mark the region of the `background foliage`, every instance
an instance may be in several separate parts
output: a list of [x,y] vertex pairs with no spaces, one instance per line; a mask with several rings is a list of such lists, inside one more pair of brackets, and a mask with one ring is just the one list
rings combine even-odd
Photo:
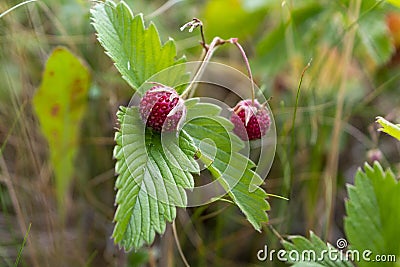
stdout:
[[[204,19],[207,41],[215,35],[226,37],[239,37],[250,57],[256,81],[262,87],[266,97],[273,96],[270,104],[274,112],[278,133],[277,155],[264,188],[267,192],[289,197],[290,201],[271,198],[270,227],[264,225],[262,234],[258,234],[231,203],[221,202],[177,212],[177,225],[181,246],[190,263],[195,266],[256,266],[266,264],[258,262],[255,254],[266,244],[272,249],[282,248],[277,232],[283,235],[307,235],[310,229],[323,240],[334,244],[338,238],[347,236],[349,243],[360,246],[354,236],[371,235],[370,231],[351,234],[350,227],[353,196],[366,194],[358,183],[367,182],[374,188],[381,218],[391,214],[383,196],[394,196],[398,186],[386,185],[371,178],[371,172],[380,173],[381,169],[364,169],[365,173],[356,170],[366,162],[378,157],[385,171],[390,166],[394,174],[386,174],[393,181],[397,180],[400,158],[400,146],[396,139],[376,131],[375,116],[380,115],[398,125],[400,114],[399,74],[400,20],[398,8],[384,1],[364,0],[316,1],[269,1],[247,0],[169,1],[175,5],[168,9],[159,9],[166,1],[126,0],[136,15],[141,11],[147,24],[150,19],[156,24],[163,43],[171,36],[176,42],[177,59],[185,54],[189,60],[197,60],[200,55],[199,36],[195,33],[180,32],[179,27],[193,17]],[[112,154],[118,107],[127,104],[133,92],[96,40],[89,13],[92,2],[80,0],[44,0],[27,4],[0,18],[0,104],[0,265],[13,266],[30,222],[29,238],[22,255],[20,266],[104,266],[177,265],[182,266],[169,226],[161,240],[158,236],[153,246],[124,254],[111,241],[115,182]],[[53,146],[42,130],[43,120],[33,99],[43,81],[42,74],[51,51],[61,44],[87,64],[92,80],[84,99],[71,99],[71,104],[85,106],[80,125],[71,119],[63,122],[64,129],[79,128],[79,138],[69,146],[76,153],[68,185],[56,191],[57,168],[51,160]],[[217,52],[214,59],[245,71],[242,59],[231,48],[227,47]],[[300,94],[295,129],[291,128],[298,83],[304,67],[313,58],[312,64],[305,74]],[[398,233],[392,225],[381,226],[383,236],[389,236],[386,251],[393,251]],[[57,198],[64,194],[64,220],[57,209]],[[0,12],[12,7],[18,1],[6,0],[0,2]],[[214,96],[233,106],[234,102],[227,93]],[[49,106],[56,103],[56,97],[51,97],[46,101]],[[135,86],[135,80],[127,77],[129,83]],[[199,88],[199,95],[208,89]],[[391,209],[399,211],[395,204]],[[346,183],[355,184],[346,188]]]

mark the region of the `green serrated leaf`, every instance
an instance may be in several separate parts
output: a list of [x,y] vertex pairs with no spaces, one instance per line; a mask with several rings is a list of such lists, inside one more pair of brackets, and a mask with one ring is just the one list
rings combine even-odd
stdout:
[[400,125],[396,125],[392,123],[381,117],[377,117],[377,118],[376,122],[380,124],[383,128],[377,129],[390,135],[399,140],[400,140]]
[[[190,136],[189,136],[183,131],[181,131],[179,140],[176,138],[175,133],[168,134],[164,134],[162,138],[163,148],[164,152],[169,159],[171,159],[172,163],[179,167],[183,170],[199,174],[200,170],[198,164],[193,158],[194,154],[189,158],[186,153],[190,153],[192,151],[196,151],[196,147],[193,145],[193,141]],[[189,184],[188,187],[192,188],[195,184]]]
[[118,191],[116,197],[117,210],[114,217],[115,225],[113,236],[114,240],[126,249],[139,248],[145,243],[149,244],[153,242],[156,233],[161,233],[165,232],[166,221],[172,222],[176,215],[176,206],[185,207],[187,200],[185,188],[191,189],[195,185],[190,171],[199,172],[199,167],[196,161],[191,160],[197,151],[190,137],[182,131],[178,139],[175,134],[168,135],[162,138],[160,134],[147,130],[141,120],[137,107],[126,108],[122,106],[117,115],[120,125],[120,129],[115,136],[116,144],[113,155],[117,159],[116,170],[118,177],[115,185]]
[[126,3],[122,1],[116,4],[112,1],[108,0],[104,3],[96,4],[91,10],[93,24],[97,32],[97,36],[99,41],[105,49],[107,54],[113,59],[116,67],[130,86],[136,90],[151,77],[155,74],[163,70],[163,72],[151,81],[165,84],[172,87],[176,87],[185,81],[186,77],[184,64],[168,69],[167,68],[187,61],[183,58],[176,60],[177,56],[175,42],[171,39],[162,45],[156,26],[151,23],[146,29],[142,14],[134,15]]
[[[346,256],[355,255],[354,250],[359,252],[359,260],[357,260],[357,266],[399,266],[400,263],[392,261],[400,258],[400,244],[397,238],[400,234],[400,229],[397,224],[400,220],[400,210],[398,206],[400,202],[400,184],[393,174],[390,170],[384,171],[377,161],[372,167],[365,163],[364,172],[360,169],[356,175],[354,185],[348,185],[348,191],[349,199],[346,203],[346,210],[347,216],[344,223],[346,236],[350,244],[347,248],[347,252],[352,251]],[[300,236],[290,237],[291,242],[283,241],[282,243],[288,253],[293,250],[299,251],[300,256],[302,251],[309,250],[316,252],[316,255],[321,255],[321,250],[333,249],[331,244],[325,245],[318,237],[311,233],[310,241]],[[346,261],[332,261],[326,253],[323,261],[311,261],[316,262],[322,266],[352,266],[350,262]],[[299,262],[292,266],[307,266],[308,262]],[[391,260],[376,262],[376,259],[383,259],[379,257],[382,256]],[[363,254],[367,251],[373,254]],[[367,262],[364,256],[370,258]]]
[[234,202],[244,214],[248,220],[256,230],[260,231],[262,223],[269,221],[266,211],[270,209],[269,205],[266,199],[267,195],[265,191],[259,187],[263,180],[251,169],[256,166],[253,162],[238,152],[244,147],[243,142],[235,135],[232,132],[233,126],[231,122],[219,116],[220,108],[212,104],[196,102],[196,104],[188,108],[187,116],[188,120],[183,129],[192,137],[202,156],[200,158],[213,175],[228,193]]
[[50,154],[50,160],[54,169],[57,198],[61,214],[64,210],[64,200],[66,195],[72,178],[74,167],[74,159],[78,150],[79,126],[87,106],[87,98],[90,81],[90,75],[88,70],[85,65],[68,50],[65,48],[59,47],[54,49],[47,61],[43,75],[42,82],[35,94],[33,100],[33,106],[38,117],[41,129],[49,144]]
[[[354,266],[350,261],[346,261],[344,256],[340,258],[340,251],[335,248],[330,244],[326,244],[317,236],[311,231],[309,240],[302,236],[290,236],[289,238],[290,242],[283,240],[282,243],[286,251],[286,258],[288,262],[294,264],[291,266],[315,266],[338,267],[349,267]],[[331,251],[331,255],[335,255],[337,259],[331,258],[330,259],[328,251]]]
[[[368,250],[372,251],[371,260],[377,255],[394,255],[400,259],[400,244],[397,239],[400,235],[400,229],[397,224],[400,220],[400,210],[398,206],[400,202],[400,184],[390,170],[384,171],[377,161],[372,168],[367,163],[364,167],[364,171],[360,170],[356,174],[354,186],[348,186],[349,199],[346,203],[346,208],[347,216],[345,219],[345,231],[352,248],[361,251]],[[378,266],[398,266],[393,262],[383,262]],[[359,266],[368,266],[372,265],[376,266],[376,263],[363,261]]]
[[191,110],[190,111],[187,115],[186,120],[188,121],[194,118],[200,117],[204,115],[206,109],[206,111],[208,116],[216,116],[220,114],[221,110],[221,108],[217,106],[204,103],[198,103],[196,102],[195,104],[188,106],[187,104],[187,108]]

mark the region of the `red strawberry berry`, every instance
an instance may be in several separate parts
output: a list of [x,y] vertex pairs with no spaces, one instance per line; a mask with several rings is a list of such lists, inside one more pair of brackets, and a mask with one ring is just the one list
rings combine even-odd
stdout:
[[186,107],[183,100],[174,89],[163,85],[156,85],[146,92],[140,102],[139,107],[140,114],[143,121],[147,126],[158,132],[168,132],[177,131],[181,123],[185,119],[186,113]]
[[259,139],[266,134],[269,128],[270,124],[270,119],[269,114],[266,108],[260,104],[256,99],[253,105],[252,100],[242,100],[234,107],[232,115],[230,120],[235,126],[233,131],[243,140],[252,140]]

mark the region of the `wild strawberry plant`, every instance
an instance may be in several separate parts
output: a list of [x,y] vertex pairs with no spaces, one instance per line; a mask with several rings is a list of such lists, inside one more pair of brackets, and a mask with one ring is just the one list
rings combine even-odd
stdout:
[[[391,170],[384,170],[378,162],[375,162],[373,166],[366,164],[363,169],[359,169],[355,176],[354,185],[348,185],[347,188],[349,198],[346,202],[345,206],[347,215],[344,221],[344,228],[347,240],[341,239],[345,244],[338,243],[334,245],[324,243],[321,239],[311,232],[309,239],[301,236],[292,236],[288,239],[292,242],[284,241],[282,243],[287,252],[296,251],[300,254],[307,250],[313,250],[318,255],[323,257],[306,258],[296,261],[288,257],[287,260],[297,266],[354,266],[353,261],[359,266],[398,266],[398,259],[400,256],[400,244],[396,239],[400,234],[398,223],[400,219],[400,209],[397,207],[400,202],[400,184]],[[336,255],[336,259],[325,254],[321,254],[323,250],[328,251],[333,251],[331,255]],[[359,251],[352,255],[345,252],[347,250]],[[386,259],[378,264],[379,258],[383,256]]]
[[[288,253],[296,252],[302,255],[311,250],[315,252],[318,257],[313,257],[309,254],[304,258],[287,257],[286,260],[296,266],[333,266],[338,267],[355,266],[398,266],[400,254],[400,245],[396,237],[400,236],[400,231],[398,224],[400,217],[400,210],[398,206],[400,202],[400,181],[390,169],[384,170],[379,162],[375,161],[372,167],[366,162],[363,169],[359,168],[354,179],[354,185],[347,185],[348,199],[345,204],[346,214],[344,221],[344,232],[347,239],[338,239],[335,247],[329,243],[325,243],[311,231],[309,239],[302,236],[289,236],[289,242],[282,239],[282,244]],[[377,117],[377,122],[383,127],[378,130],[386,133],[400,140],[400,127],[381,117]],[[332,254],[323,253],[323,251],[331,253]],[[336,255],[334,257],[328,255]]]
[[[117,161],[115,168],[118,175],[115,185],[117,192],[115,201],[118,206],[114,218],[115,226],[112,238],[127,250],[152,243],[156,233],[163,234],[167,222],[172,222],[176,216],[176,207],[186,207],[188,203],[187,190],[192,190],[196,185],[192,174],[201,174],[200,165],[204,165],[230,198],[240,209],[254,228],[260,232],[263,223],[268,221],[267,212],[270,208],[266,199],[268,194],[259,186],[264,180],[254,171],[256,164],[239,151],[246,145],[236,134],[244,140],[264,138],[271,121],[265,105],[261,105],[253,99],[243,108],[238,108],[232,116],[239,116],[240,120],[229,120],[220,115],[222,109],[214,104],[201,102],[199,98],[192,98],[194,86],[188,79],[184,57],[177,59],[176,43],[171,39],[162,44],[158,31],[152,22],[147,27],[141,14],[134,14],[124,2],[116,4],[110,0],[96,5],[91,10],[93,24],[97,32],[98,39],[115,64],[122,76],[140,97],[139,106],[134,104],[126,107],[121,107],[118,113],[119,128],[115,135],[116,145],[113,154]],[[199,70],[192,80],[199,76],[209,60],[217,46],[227,43],[236,45],[243,56],[251,78],[251,72],[243,50],[235,38],[226,40],[215,38],[210,44],[202,43],[206,53]],[[202,28],[201,21],[195,19],[183,27]],[[245,128],[249,137],[232,129],[240,126]],[[166,71],[167,75],[153,76],[161,71]],[[206,139],[211,140],[215,146],[202,141]],[[146,88],[150,83],[152,89]]]

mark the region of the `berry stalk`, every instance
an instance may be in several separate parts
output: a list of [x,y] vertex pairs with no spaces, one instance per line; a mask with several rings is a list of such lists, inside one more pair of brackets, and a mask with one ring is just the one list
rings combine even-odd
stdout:
[[235,45],[238,48],[245,63],[246,68],[248,72],[249,79],[251,80],[251,95],[252,105],[254,105],[255,93],[255,87],[252,73],[248,58],[243,48],[238,41],[238,38],[231,38],[227,40],[222,39],[219,37],[215,37],[212,42],[208,46],[205,40],[203,25],[202,21],[197,18],[193,18],[192,20],[182,26],[180,29],[182,31],[187,28],[189,28],[189,32],[192,32],[195,28],[199,27],[202,41],[200,43],[204,49],[205,53],[204,57],[202,58],[202,62],[192,80],[188,86],[181,95],[184,99],[187,94],[189,98],[193,96],[195,91],[193,85],[195,81],[199,78],[203,72],[206,65],[210,60],[217,47],[226,43],[230,43]]
[[182,98],[185,98],[186,95],[189,95],[190,98],[194,93],[194,88],[193,86],[195,82],[202,74],[207,64],[210,60],[214,52],[215,52],[219,45],[222,45],[229,41],[225,40],[224,40],[219,37],[215,37],[211,43],[210,45],[206,45],[203,47],[207,47],[207,51],[201,63],[201,64],[195,74],[188,86],[181,95]]
[[252,105],[254,106],[255,93],[255,89],[254,82],[250,65],[248,59],[244,50],[242,46],[238,43],[238,39],[236,38],[231,38],[231,43],[233,43],[239,50],[245,63],[248,73],[249,77],[251,81],[251,95]]

